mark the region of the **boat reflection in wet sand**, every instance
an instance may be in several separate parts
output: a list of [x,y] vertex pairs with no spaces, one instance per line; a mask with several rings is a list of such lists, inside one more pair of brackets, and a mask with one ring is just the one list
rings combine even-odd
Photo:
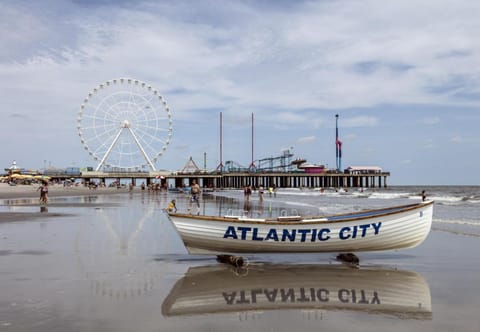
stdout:
[[373,267],[355,269],[340,265],[260,265],[254,264],[239,272],[231,267],[222,265],[191,267],[183,278],[176,283],[162,305],[162,315],[169,316],[254,311],[277,310],[346,310],[359,311],[371,314],[380,314],[408,319],[430,320],[432,316],[430,289],[423,277],[415,272]]

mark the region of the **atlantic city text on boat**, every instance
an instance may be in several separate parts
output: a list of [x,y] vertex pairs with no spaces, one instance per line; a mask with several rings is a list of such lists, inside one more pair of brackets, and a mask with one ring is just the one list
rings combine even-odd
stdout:
[[346,226],[340,229],[339,233],[334,233],[328,228],[311,228],[283,229],[271,228],[267,231],[265,236],[261,235],[257,227],[232,226],[228,226],[223,236],[224,239],[244,240],[253,241],[297,242],[306,242],[327,241],[333,238],[337,238],[341,240],[345,240],[359,238],[363,238],[369,235],[378,236],[382,225],[382,222],[357,225],[350,227],[351,226]]

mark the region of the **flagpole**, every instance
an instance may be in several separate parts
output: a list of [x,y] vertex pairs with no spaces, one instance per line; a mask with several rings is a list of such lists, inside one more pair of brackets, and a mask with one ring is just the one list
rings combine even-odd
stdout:
[[337,172],[340,168],[339,161],[339,153],[338,136],[338,119],[339,115],[337,114],[335,115],[336,119],[336,138],[335,142],[336,150],[336,166]]

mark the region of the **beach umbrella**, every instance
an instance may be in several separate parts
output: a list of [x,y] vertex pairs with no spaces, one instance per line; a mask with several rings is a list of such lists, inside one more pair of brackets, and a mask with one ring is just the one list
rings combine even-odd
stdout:
[[33,177],[34,179],[39,180],[48,180],[46,181],[50,180],[51,177],[43,175],[37,175]]

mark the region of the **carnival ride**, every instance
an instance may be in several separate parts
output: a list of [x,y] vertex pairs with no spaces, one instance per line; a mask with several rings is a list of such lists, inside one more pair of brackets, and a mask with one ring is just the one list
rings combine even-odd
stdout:
[[80,140],[84,147],[98,164],[94,171],[99,171],[104,167],[115,168],[125,170],[141,170],[145,168],[155,171],[155,163],[165,151],[170,142],[173,133],[172,124],[172,115],[163,96],[156,89],[144,82],[129,78],[121,78],[107,81],[97,86],[88,93],[80,107],[77,119],[77,129]]

